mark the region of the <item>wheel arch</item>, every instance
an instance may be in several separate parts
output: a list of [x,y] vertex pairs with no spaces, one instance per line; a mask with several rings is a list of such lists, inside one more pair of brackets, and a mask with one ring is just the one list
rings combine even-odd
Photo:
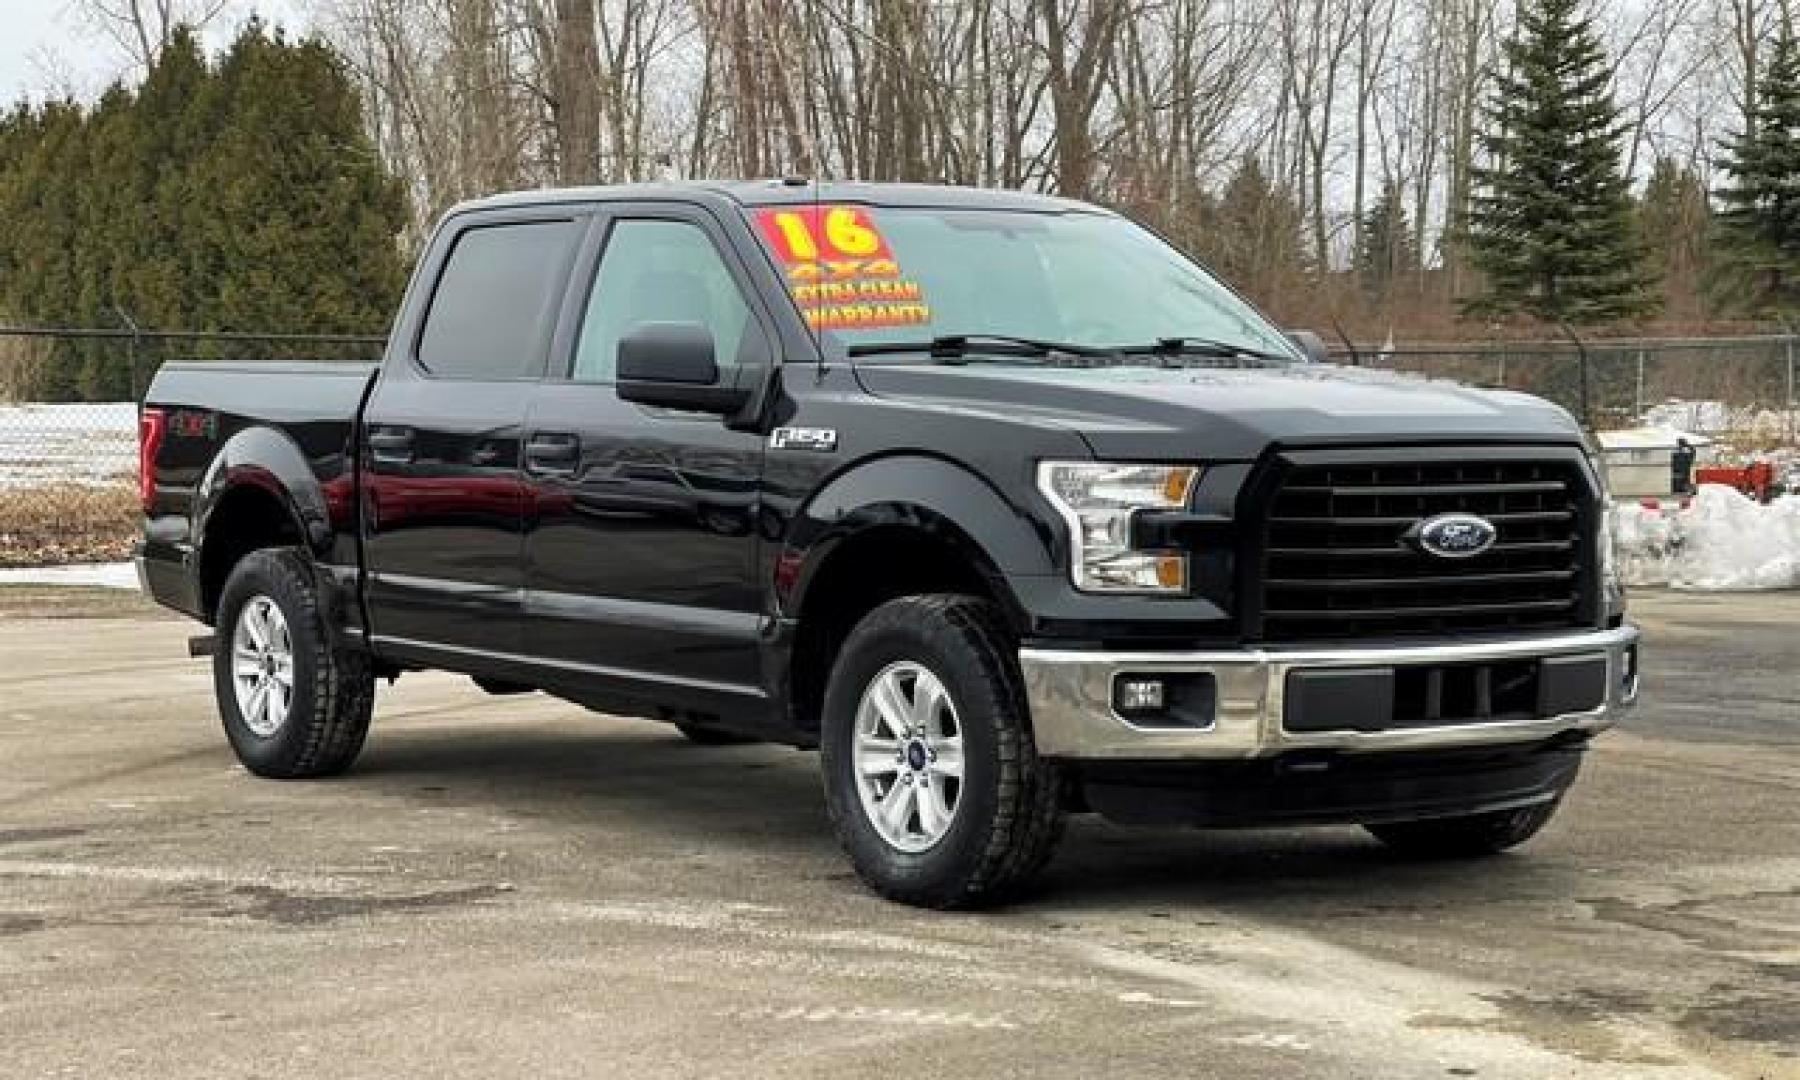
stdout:
[[899,596],[946,592],[973,595],[993,602],[1014,632],[1025,629],[1027,616],[1008,579],[1010,575],[1049,572],[1050,552],[1024,513],[1011,505],[986,481],[959,465],[934,457],[908,455],[881,459],[832,480],[808,503],[776,562],[774,589],[780,613],[788,626],[784,688],[790,722],[802,732],[816,733],[826,682],[844,637],[867,612]]
[[325,492],[299,447],[286,434],[264,427],[241,430],[225,442],[197,486],[194,503],[195,593],[208,621],[212,620],[226,580],[237,563],[250,552],[268,547],[295,546],[314,556],[323,555],[331,542],[332,528]]
[[[786,609],[789,595],[805,592],[809,575],[822,556],[846,536],[875,525],[896,524],[917,528],[963,550],[974,562],[1000,575],[1054,573],[1050,539],[1042,523],[1007,498],[994,484],[970,468],[946,458],[921,452],[891,454],[863,462],[838,473],[808,498],[792,520],[783,550],[784,563],[797,571],[776,581],[777,595]],[[1021,484],[1029,487],[1029,479],[1021,475]]]

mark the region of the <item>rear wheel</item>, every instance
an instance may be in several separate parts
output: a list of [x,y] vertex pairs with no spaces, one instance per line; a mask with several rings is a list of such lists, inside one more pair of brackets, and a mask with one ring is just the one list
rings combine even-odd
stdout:
[[334,648],[322,615],[309,567],[301,555],[289,548],[254,551],[237,564],[224,586],[217,614],[218,643],[214,655],[215,694],[227,737],[243,766],[259,776],[288,779],[324,776],[341,772],[353,762],[364,743],[373,707],[374,680],[366,655]]
[[1474,815],[1365,826],[1369,832],[1395,851],[1414,857],[1446,859],[1473,858],[1492,855],[1524,843],[1540,831],[1555,814],[1560,801],[1553,800],[1533,806]]
[[965,596],[931,595],[899,599],[878,607],[858,624],[842,648],[827,688],[820,736],[827,805],[836,833],[860,876],[881,894],[901,902],[935,908],[968,907],[1000,901],[1027,883],[1049,859],[1062,828],[1060,771],[1035,753],[1011,640],[993,604]]

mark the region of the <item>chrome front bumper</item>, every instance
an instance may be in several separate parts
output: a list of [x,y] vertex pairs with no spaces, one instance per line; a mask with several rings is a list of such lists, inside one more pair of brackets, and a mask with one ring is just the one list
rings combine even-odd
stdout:
[[[1637,627],[1627,625],[1616,629],[1540,638],[1476,644],[1367,647],[1120,652],[1026,647],[1019,653],[1039,754],[1068,759],[1225,759],[1261,757],[1296,750],[1391,751],[1428,750],[1528,742],[1568,732],[1596,733],[1608,727],[1637,699]],[[1591,655],[1606,657],[1607,687],[1604,703],[1587,711],[1534,718],[1387,729],[1291,732],[1284,729],[1285,690],[1290,672],[1337,668],[1390,668]],[[1113,708],[1113,683],[1119,674],[1151,675],[1207,672],[1216,682],[1216,707],[1210,727],[1140,727],[1125,720]]]

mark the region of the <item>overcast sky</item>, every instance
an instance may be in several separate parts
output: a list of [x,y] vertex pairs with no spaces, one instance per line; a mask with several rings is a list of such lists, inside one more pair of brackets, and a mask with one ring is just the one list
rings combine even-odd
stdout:
[[[83,98],[91,98],[129,67],[125,54],[107,37],[89,24],[75,0],[0,0],[0,104],[9,105],[24,96],[36,100],[70,89]],[[238,0],[212,27],[207,39],[216,48],[255,10],[291,29],[305,29],[306,21],[299,16],[300,0]]]

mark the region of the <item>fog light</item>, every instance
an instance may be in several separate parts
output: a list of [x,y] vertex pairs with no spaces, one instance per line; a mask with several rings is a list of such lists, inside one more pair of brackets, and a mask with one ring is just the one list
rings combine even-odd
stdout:
[[1620,686],[1621,697],[1627,702],[1633,702],[1637,696],[1639,677],[1639,650],[1635,644],[1625,649],[1622,656]]
[[1121,712],[1143,712],[1160,711],[1165,708],[1165,685],[1161,679],[1144,677],[1121,677],[1116,681],[1114,693],[1115,707]]

